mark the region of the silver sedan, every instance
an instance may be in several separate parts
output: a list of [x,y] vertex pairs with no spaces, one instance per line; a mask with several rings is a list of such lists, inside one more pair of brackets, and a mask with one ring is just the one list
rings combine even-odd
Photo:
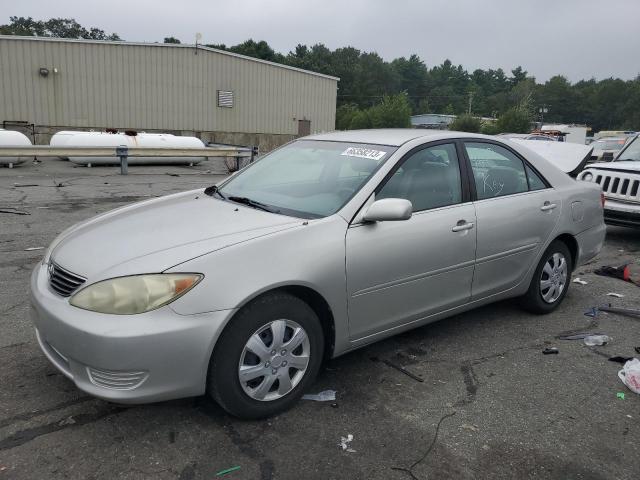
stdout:
[[572,269],[598,254],[606,234],[599,186],[576,181],[524,147],[496,137],[425,130],[372,130],[331,133],[302,138],[274,151],[218,185],[133,204],[83,222],[60,234],[33,273],[31,285],[34,324],[41,349],[53,364],[85,392],[114,402],[137,403],[208,394],[234,416],[259,419],[289,408],[313,382],[324,359],[334,357],[392,335],[498,300],[519,296],[522,306],[536,313],[551,313],[567,295]]

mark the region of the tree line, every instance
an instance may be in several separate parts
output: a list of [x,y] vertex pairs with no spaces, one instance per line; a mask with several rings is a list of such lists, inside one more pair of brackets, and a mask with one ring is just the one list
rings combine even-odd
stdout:
[[[640,130],[640,75],[630,81],[612,77],[601,80],[589,79],[572,83],[565,76],[557,75],[544,82],[539,82],[519,65],[508,73],[501,69],[477,69],[471,72],[447,59],[440,65],[427,66],[416,54],[387,61],[374,52],[365,52],[352,47],[345,47],[332,50],[320,43],[312,46],[299,45],[286,54],[278,53],[264,41],[255,41],[251,39],[236,45],[210,44],[206,46],[339,77],[337,104],[337,129],[385,126],[407,126],[409,115],[432,113],[494,117],[502,120],[502,126],[522,129],[532,121],[540,121],[544,117],[545,123],[577,123],[589,125],[594,130]],[[0,25],[0,34],[119,40],[119,36],[94,27],[84,28],[74,20],[58,18],[45,21],[34,20],[30,17],[10,17],[10,24]],[[178,38],[171,36],[164,38],[165,43],[181,43]]]

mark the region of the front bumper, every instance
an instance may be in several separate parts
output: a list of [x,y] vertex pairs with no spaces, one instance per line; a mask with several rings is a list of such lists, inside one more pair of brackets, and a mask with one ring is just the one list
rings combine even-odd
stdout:
[[621,202],[607,198],[606,198],[604,210],[604,214],[605,222],[612,225],[615,225],[631,227],[640,227],[640,204],[635,203]]
[[99,398],[120,403],[145,403],[199,395],[205,392],[208,366],[212,350],[224,326],[234,311],[228,310],[191,315],[180,315],[167,306],[140,315],[110,315],[91,312],[71,306],[68,300],[56,294],[49,287],[46,267],[38,263],[31,276],[31,313],[40,347],[50,361],[80,389]]

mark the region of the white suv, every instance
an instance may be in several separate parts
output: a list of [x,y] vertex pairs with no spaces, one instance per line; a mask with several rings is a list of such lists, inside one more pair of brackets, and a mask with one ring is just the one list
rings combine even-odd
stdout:
[[598,183],[601,187],[605,198],[604,211],[605,220],[608,224],[632,227],[640,227],[640,135],[636,135],[620,152],[612,162],[590,164],[577,176],[578,180]]

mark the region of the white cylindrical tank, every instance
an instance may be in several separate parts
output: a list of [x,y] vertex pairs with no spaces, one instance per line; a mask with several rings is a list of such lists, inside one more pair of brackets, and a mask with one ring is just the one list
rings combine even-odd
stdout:
[[[67,139],[65,146],[90,147],[108,147],[127,146],[131,148],[138,147],[161,148],[180,148],[185,149],[205,147],[204,143],[196,137],[187,137],[158,133],[140,133],[133,136],[122,133],[111,134],[99,132],[85,132],[81,135],[74,135]],[[203,161],[206,157],[177,157],[129,157],[128,161],[129,165],[144,164],[194,164]],[[73,162],[80,164],[90,164],[94,165],[119,164],[121,159],[115,157],[73,157],[69,159]]]
[[[0,130],[0,146],[8,147],[21,146],[32,146],[31,142],[27,136],[19,132],[1,129]],[[0,156],[0,165],[8,165],[11,169],[15,164],[19,164],[33,157],[4,157]]]

